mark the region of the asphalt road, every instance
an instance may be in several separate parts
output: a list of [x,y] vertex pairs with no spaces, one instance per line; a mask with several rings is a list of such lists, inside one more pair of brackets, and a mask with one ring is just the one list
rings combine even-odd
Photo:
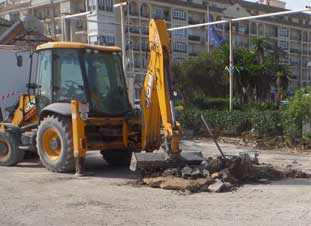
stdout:
[[[137,186],[133,185],[138,175],[129,171],[125,168],[110,167],[96,154],[92,154],[86,161],[87,169],[96,173],[91,177],[77,178],[69,174],[60,174],[52,173],[43,168],[38,161],[25,162],[15,167],[0,167],[1,174],[0,179],[0,226],[89,226],[107,225],[146,226],[152,225],[159,226],[184,226],[227,225],[235,226],[246,225],[311,225],[311,180],[284,180],[265,185],[246,185],[231,193],[223,193],[219,194],[205,193],[186,195],[176,192]],[[261,151],[260,156],[260,161],[284,167],[289,164],[307,171],[311,172],[311,155],[295,154],[273,151]],[[206,156],[212,156],[217,153],[215,147],[211,142],[201,141],[185,141],[183,146],[184,150],[202,150]],[[221,145],[226,153],[236,153],[240,151],[252,151],[251,149],[232,145]]]

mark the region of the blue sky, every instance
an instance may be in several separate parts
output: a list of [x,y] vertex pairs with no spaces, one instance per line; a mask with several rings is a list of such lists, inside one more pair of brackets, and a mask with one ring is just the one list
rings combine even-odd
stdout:
[[[285,0],[286,3],[287,1],[287,8],[290,9],[301,9],[305,7],[305,6],[309,4],[310,5],[311,5],[311,1],[309,0]],[[247,1],[257,2],[257,0],[249,0]]]

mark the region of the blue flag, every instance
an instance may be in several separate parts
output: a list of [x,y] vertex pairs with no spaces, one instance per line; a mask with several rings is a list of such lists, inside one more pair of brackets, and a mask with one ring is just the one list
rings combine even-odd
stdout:
[[[217,33],[215,25],[210,25],[208,28],[208,34],[209,44],[212,46],[216,47],[220,46],[223,41],[223,37],[221,36]],[[209,16],[209,22],[212,22],[213,20],[211,16]]]

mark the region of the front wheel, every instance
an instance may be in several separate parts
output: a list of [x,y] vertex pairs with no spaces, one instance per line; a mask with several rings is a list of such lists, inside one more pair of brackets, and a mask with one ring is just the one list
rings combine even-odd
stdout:
[[73,147],[72,134],[71,119],[58,116],[52,115],[48,116],[42,120],[38,128],[37,137],[37,144],[38,154],[43,165],[48,169],[55,172],[66,173],[74,171],[74,162]]
[[0,166],[14,166],[24,159],[25,152],[23,150],[19,150],[18,147],[18,139],[14,135],[9,133],[5,131],[1,131],[0,134]]

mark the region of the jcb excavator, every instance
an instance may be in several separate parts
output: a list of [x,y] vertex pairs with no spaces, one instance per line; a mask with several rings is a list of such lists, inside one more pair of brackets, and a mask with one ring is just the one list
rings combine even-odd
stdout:
[[[181,127],[175,117],[170,76],[170,57],[169,38],[165,21],[157,20],[151,20],[149,30],[150,60],[141,96],[141,115],[134,112],[129,102],[120,54],[121,50],[116,47],[108,47],[69,42],[50,42],[39,46],[32,54],[30,74],[28,84],[28,93],[20,96],[18,105],[11,117],[1,123],[0,138],[0,166],[12,166],[23,160],[26,151],[37,152],[43,165],[49,170],[57,172],[73,172],[75,169],[77,174],[84,174],[84,160],[88,151],[100,150],[103,156],[109,163],[116,164],[131,163],[131,170],[154,168],[164,168],[187,164],[198,164],[203,160],[201,153],[187,152],[181,152],[179,145]],[[161,127],[164,132],[164,152],[153,152],[161,147]]]

